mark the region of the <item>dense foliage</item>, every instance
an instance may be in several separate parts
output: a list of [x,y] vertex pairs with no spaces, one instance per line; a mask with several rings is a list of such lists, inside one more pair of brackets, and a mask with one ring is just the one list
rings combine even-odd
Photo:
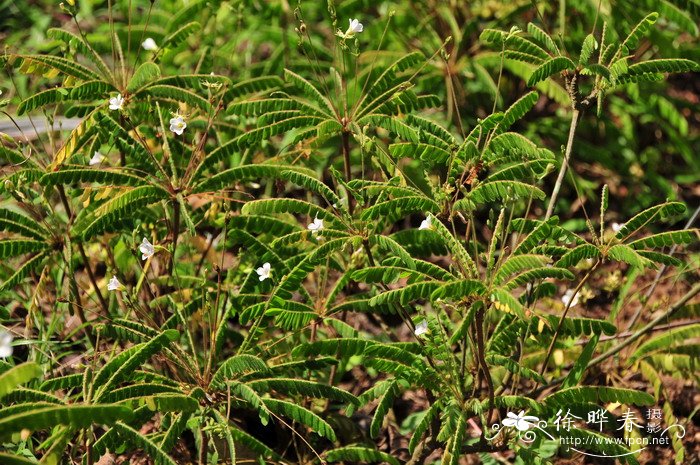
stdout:
[[[699,352],[697,217],[700,143],[697,28],[700,6],[695,0],[519,2],[357,1],[116,0],[108,2],[67,0],[59,6],[35,2],[3,2],[4,65],[0,167],[0,463],[256,463],[569,463],[692,463],[700,450],[697,409],[679,400],[697,394]],[[603,439],[636,437],[646,432],[618,427],[625,411],[643,416],[646,407],[658,407],[663,425],[683,425],[666,447],[647,448]],[[604,408],[611,418],[599,428],[570,430],[584,445],[571,449],[554,437],[562,411],[584,418],[594,408]]]

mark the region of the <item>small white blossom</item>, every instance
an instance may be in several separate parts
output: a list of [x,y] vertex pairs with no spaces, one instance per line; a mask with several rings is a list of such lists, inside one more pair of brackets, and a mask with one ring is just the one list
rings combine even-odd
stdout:
[[182,116],[176,114],[173,118],[170,119],[170,130],[178,135],[182,135],[187,125]]
[[576,306],[578,304],[579,300],[578,294],[574,295],[575,290],[571,289],[568,289],[564,294],[561,299],[562,302],[565,306],[572,307]]
[[323,229],[324,229],[324,225],[323,220],[318,218],[319,217],[315,217],[314,221],[307,226],[308,229],[314,234],[318,233],[319,232]]
[[271,277],[271,273],[272,271],[271,266],[269,262],[265,262],[263,266],[256,269],[256,273],[259,275],[259,279],[261,282]]
[[99,164],[105,159],[104,155],[97,151],[95,151],[93,156],[89,161],[89,165],[91,166]]
[[426,217],[421,223],[418,229],[421,230],[432,229],[432,216],[429,214],[427,214]]
[[503,419],[502,422],[503,426],[511,427],[515,427],[519,431],[523,432],[529,430],[531,427],[536,426],[539,421],[539,418],[532,416],[527,416],[524,411],[520,411],[517,415],[512,412],[507,412],[507,418]]
[[417,336],[420,336],[427,333],[428,331],[428,324],[427,320],[423,320],[415,326],[414,334]]
[[344,197],[339,199],[339,202],[333,203],[332,207],[336,209],[337,209],[341,207],[345,207],[347,204],[347,199]]
[[155,249],[153,245],[144,237],[141,244],[140,243],[139,250],[141,251],[142,255],[142,260],[145,260],[153,256],[155,252]]
[[141,44],[144,49],[148,51],[152,51],[157,49],[158,47],[154,39],[148,37]]
[[120,290],[123,287],[121,283],[120,283],[115,275],[113,275],[113,277],[109,280],[107,288],[110,291]]
[[121,94],[119,94],[115,97],[113,97],[109,99],[109,109],[112,110],[121,110],[124,103],[124,99]]
[[360,23],[358,19],[350,19],[349,22],[349,27],[345,34],[347,36],[345,37],[350,37],[354,36],[354,34],[363,32],[363,27],[362,23]]
[[0,358],[6,358],[11,356],[13,352],[12,342],[13,338],[11,334],[4,330],[0,330]]
[[616,233],[620,231],[624,225],[624,223],[620,223],[614,222],[611,226],[613,231]]

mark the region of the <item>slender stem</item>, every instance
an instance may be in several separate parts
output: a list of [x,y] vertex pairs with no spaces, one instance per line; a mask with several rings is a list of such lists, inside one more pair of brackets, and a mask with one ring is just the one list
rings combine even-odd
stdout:
[[[679,310],[691,299],[696,295],[700,293],[700,282],[691,289],[663,314],[649,323],[631,336],[619,345],[612,348],[589,362],[587,369],[604,361],[627,347],[646,334],[661,328],[657,328],[659,323],[669,318]],[[548,388],[559,384],[564,381],[565,377],[563,376],[541,387],[537,387],[530,392],[527,396],[534,396]]]
[[102,294],[98,285],[93,271],[82,243],[78,241],[78,249],[80,253],[82,258],[89,278],[94,288],[96,295],[101,306],[106,315],[108,314],[108,305]]
[[476,355],[484,377],[487,383],[489,399],[489,407],[487,419],[486,418],[487,424],[491,423],[494,407],[494,387],[489,368],[484,356],[485,352],[484,333],[483,329],[484,319],[484,311],[483,307],[479,308],[476,313],[476,317],[474,322],[476,331],[477,345]]
[[[91,438],[87,437],[86,440],[85,446],[86,452],[87,463],[94,463],[92,459],[92,443]],[[89,429],[89,433],[85,433],[87,435],[92,433],[92,425]]]
[[553,212],[560,189],[564,179],[571,155],[574,137],[579,117],[579,109],[574,108],[571,121],[568,138],[563,161],[552,193],[545,217],[544,221],[547,221],[551,216]]
[[88,321],[83,309],[82,302],[80,298],[79,291],[75,278],[70,269],[70,263],[68,263],[68,268],[72,275],[68,278],[70,290],[74,300],[72,305],[80,320],[85,329],[86,334],[91,347],[96,348],[95,343],[95,338],[92,332],[89,321]]
[[169,269],[169,274],[172,275],[174,267],[176,251],[179,234],[180,212],[180,203],[176,198],[173,202],[173,222],[172,226],[173,238],[173,250],[170,258]]
[[201,441],[198,461],[199,465],[205,465],[209,462],[207,461],[208,441],[208,437],[205,431],[200,430],[201,437]]
[[[95,340],[87,319],[83,309],[76,280],[72,269],[72,265],[69,260],[67,263],[67,267],[70,272],[70,276],[68,277],[70,290],[73,295],[74,302],[71,304],[85,328],[88,339],[92,347],[95,347]],[[69,227],[74,217],[63,186],[59,185],[57,187],[61,201],[65,209],[68,220]]]
[[553,336],[541,369],[540,375],[543,375],[555,346],[557,340],[566,317],[574,299],[576,297],[580,290],[600,264],[601,262],[599,259],[593,266],[579,283],[569,301],[560,319],[557,327]]
[[589,367],[597,364],[616,354],[626,347],[630,345],[646,334],[654,329],[658,324],[672,316],[679,310],[691,299],[700,292],[700,283],[696,283],[684,296],[671,306],[668,310],[658,317],[650,322],[634,334],[619,345],[612,348],[594,359],[589,363]]
[[560,32],[559,30],[560,37],[564,37],[566,32],[566,19],[567,21],[566,12],[566,0],[559,0],[559,18]]
[[[652,284],[649,288],[644,297],[643,303],[635,313],[627,326],[627,331],[631,330],[631,329],[637,321],[641,314],[647,306],[654,291],[668,268],[668,265],[663,265],[658,271]],[[700,214],[700,206],[698,206],[691,217],[685,225],[684,230],[690,229]],[[674,245],[670,250],[669,255],[673,256],[678,246]]]
[[350,132],[346,130],[343,130],[342,135],[343,154],[344,164],[344,173],[346,182],[351,179],[351,170],[350,151],[350,147],[349,140]]

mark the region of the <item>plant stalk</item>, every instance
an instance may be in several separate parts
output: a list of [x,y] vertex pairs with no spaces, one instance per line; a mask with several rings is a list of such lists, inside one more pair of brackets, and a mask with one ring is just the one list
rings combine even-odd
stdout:
[[[643,303],[635,313],[627,326],[627,331],[630,331],[637,321],[641,314],[646,308],[651,297],[668,268],[668,265],[663,265],[658,271],[652,284],[645,294]],[[686,224],[684,230],[690,229],[700,214],[700,206],[698,206],[691,217]],[[679,245],[675,245],[670,249],[669,255],[673,256]]]
[[170,258],[169,269],[168,274],[172,276],[174,268],[175,258],[177,245],[179,234],[180,212],[180,204],[176,198],[173,202],[173,223],[172,227],[173,237],[173,250]]
[[544,221],[546,222],[552,215],[560,189],[564,179],[571,155],[575,133],[579,118],[579,109],[574,108],[571,121],[566,148],[563,161],[549,202]]
[[109,310],[108,305],[101,292],[96,280],[94,273],[90,264],[82,243],[78,241],[78,248],[84,263],[89,278],[94,289],[99,302],[102,308],[106,316]]
[[679,310],[691,299],[696,295],[700,293],[700,283],[696,283],[684,296],[671,306],[668,310],[658,317],[650,322],[634,334],[619,345],[612,348],[589,362],[589,367],[597,364],[616,354],[633,343],[652,330],[661,322],[669,318]]
[[579,283],[567,305],[560,319],[557,327],[553,336],[543,363],[540,373],[543,376],[550,358],[553,352],[554,348],[567,314],[572,305],[573,300],[578,294],[583,286],[601,263],[600,259],[593,266]]
[[342,142],[344,165],[344,171],[345,181],[347,182],[351,180],[351,172],[350,149],[350,143],[349,139],[350,135],[350,132],[344,129],[342,132]]

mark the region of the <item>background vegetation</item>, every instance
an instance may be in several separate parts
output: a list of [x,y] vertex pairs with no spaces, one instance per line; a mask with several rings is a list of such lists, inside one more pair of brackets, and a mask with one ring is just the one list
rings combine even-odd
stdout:
[[[694,228],[700,194],[700,96],[697,0],[587,1],[320,1],[188,0],[34,1],[0,0],[3,75],[0,81],[0,395],[0,464],[115,463],[386,463],[395,464],[698,463],[700,436],[698,414],[698,231]],[[556,419],[566,412],[582,417],[570,434],[588,443],[573,449],[554,440]],[[600,440],[651,437],[653,424],[682,426],[665,447]],[[598,427],[585,426],[587,411],[605,408],[609,419]],[[539,429],[512,421],[520,411],[548,423]],[[619,428],[626,412],[636,415],[639,428]]]

